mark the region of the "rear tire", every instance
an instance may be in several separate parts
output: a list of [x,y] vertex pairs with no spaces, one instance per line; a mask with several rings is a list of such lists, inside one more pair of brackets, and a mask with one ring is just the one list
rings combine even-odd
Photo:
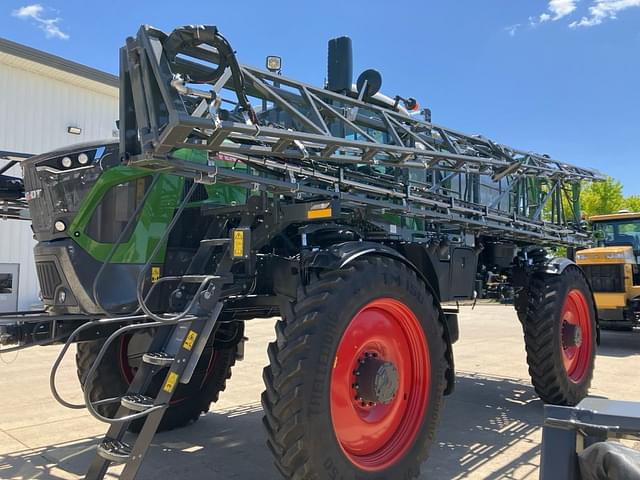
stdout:
[[589,286],[581,271],[576,267],[570,266],[561,275],[545,274],[536,274],[530,279],[526,309],[521,316],[523,326],[529,370],[535,390],[544,402],[553,404],[574,406],[587,396],[594,370],[596,343],[596,314]]
[[434,436],[441,409],[447,365],[445,341],[437,304],[422,280],[403,264],[386,258],[372,257],[354,261],[342,270],[319,273],[306,287],[299,287],[296,301],[283,309],[283,319],[276,324],[277,339],[268,349],[270,364],[264,371],[265,391],[261,397],[265,415],[263,419],[276,466],[286,478],[305,479],[409,479],[417,477]]
[[[226,389],[226,382],[231,376],[231,368],[236,362],[236,347],[213,351],[212,346],[206,346],[189,384],[179,384],[169,408],[165,412],[158,429],[160,431],[182,427],[198,420],[201,414],[208,411],[211,403],[217,401],[220,393]],[[135,368],[126,353],[131,337],[123,336],[111,344],[95,374],[86,387],[90,389],[90,398],[95,401],[101,399],[121,396],[126,392],[135,372]],[[76,363],[78,376],[82,383],[94,362],[104,342],[99,341],[81,343],[77,344]],[[156,395],[168,369],[163,369],[155,375],[146,394],[152,396]],[[109,417],[114,417],[118,408],[118,404],[108,404],[97,407],[99,414]],[[132,422],[129,427],[130,431],[138,433],[144,424],[144,418]],[[142,351],[147,351],[143,346]]]

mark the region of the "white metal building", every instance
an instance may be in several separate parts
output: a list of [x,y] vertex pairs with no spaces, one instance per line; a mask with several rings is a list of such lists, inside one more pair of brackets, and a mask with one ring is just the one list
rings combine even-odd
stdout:
[[[118,117],[118,77],[23,45],[0,38],[0,151],[33,154],[37,154],[74,143],[111,138],[117,135],[115,122]],[[28,222],[0,219],[0,274],[4,273],[5,285],[0,290],[0,311],[29,309],[39,303],[39,290],[32,250],[35,242]],[[5,174],[21,177],[20,167],[14,167]],[[7,287],[6,278],[11,278],[11,286]],[[0,160],[0,168],[7,161]]]

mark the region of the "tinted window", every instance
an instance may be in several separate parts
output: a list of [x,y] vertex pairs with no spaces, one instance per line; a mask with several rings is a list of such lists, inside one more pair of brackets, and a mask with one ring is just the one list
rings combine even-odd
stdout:
[[[87,228],[87,234],[96,241],[103,243],[115,243],[133,214],[142,201],[146,191],[151,182],[151,177],[147,176],[114,186],[107,192],[94,212]],[[122,239],[123,243],[128,241],[135,227],[135,222]]]

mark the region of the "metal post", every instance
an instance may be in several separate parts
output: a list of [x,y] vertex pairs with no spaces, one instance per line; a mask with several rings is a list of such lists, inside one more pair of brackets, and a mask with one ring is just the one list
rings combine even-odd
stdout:
[[540,480],[579,480],[579,473],[576,450],[576,431],[545,425],[543,430],[541,460],[540,463]]

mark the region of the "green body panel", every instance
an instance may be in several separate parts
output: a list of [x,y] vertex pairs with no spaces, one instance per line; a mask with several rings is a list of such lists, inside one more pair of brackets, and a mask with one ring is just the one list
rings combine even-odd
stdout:
[[[184,188],[184,178],[170,175],[160,175],[142,210],[134,229],[127,241],[118,246],[110,263],[129,263],[138,264],[145,263],[165,231],[181,201]],[[101,243],[92,238],[86,233],[88,224],[104,196],[112,187],[152,175],[148,170],[123,166],[118,166],[105,171],[99,178],[91,191],[83,200],[77,214],[69,228],[72,239],[95,259],[102,262],[106,260],[113,246],[111,243]],[[186,208],[197,208],[205,204],[245,204],[247,197],[247,190],[241,187],[214,184],[205,186],[208,196],[207,200],[189,203]],[[203,163],[207,161],[206,153],[198,151],[182,149],[174,153],[175,156],[194,162]],[[165,249],[161,248],[153,262],[160,263],[164,261]],[[230,162],[219,161],[221,166],[230,167]]]
[[[166,225],[170,222],[181,194],[184,180],[174,176],[162,175],[156,184],[140,214],[139,219],[129,239],[117,248],[112,259],[112,263],[145,263],[163,232]],[[69,229],[75,242],[97,260],[102,261],[106,260],[113,246],[109,243],[100,243],[86,234],[86,229],[97,207],[104,196],[113,186],[144,177],[149,176],[149,172],[143,169],[126,167],[116,167],[106,171],[100,176],[92,190],[83,201],[78,213]],[[159,255],[158,261],[162,261],[164,254],[163,250]]]

